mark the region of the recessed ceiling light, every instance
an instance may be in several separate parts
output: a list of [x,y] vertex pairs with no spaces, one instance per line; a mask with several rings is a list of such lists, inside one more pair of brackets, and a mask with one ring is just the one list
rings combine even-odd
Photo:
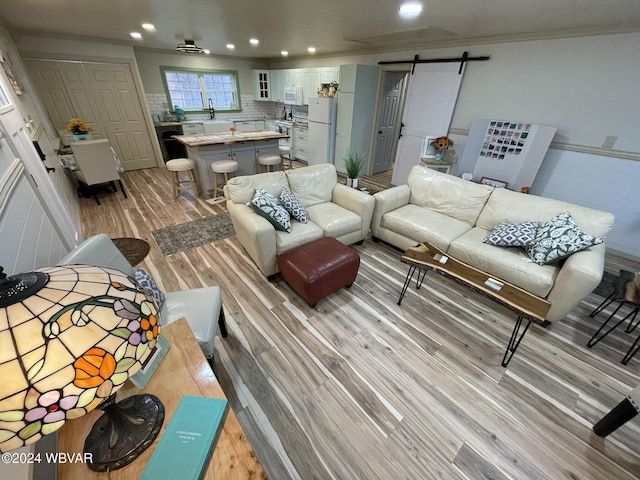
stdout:
[[130,35],[132,37],[135,39],[142,39],[142,34],[138,32],[131,32]]
[[284,50],[282,52],[281,50],[281,55],[284,56],[288,56],[288,51]]
[[422,10],[422,6],[420,3],[412,2],[408,2],[401,6],[399,11],[401,16],[407,18],[414,17],[420,14]]
[[259,40],[255,38],[252,38],[249,40],[252,45],[254,45],[254,46],[259,44]]
[[142,23],[142,28],[143,28],[148,31],[155,31],[155,26],[152,24],[148,23],[144,23],[143,25]]
[[313,54],[314,53],[316,52],[316,48],[314,47],[309,47],[308,50],[308,52]]
[[206,49],[203,50],[204,54],[210,54],[210,50]]
[[230,43],[228,43],[227,45],[226,43],[226,48],[228,49],[232,49],[231,50],[235,48],[235,45]]

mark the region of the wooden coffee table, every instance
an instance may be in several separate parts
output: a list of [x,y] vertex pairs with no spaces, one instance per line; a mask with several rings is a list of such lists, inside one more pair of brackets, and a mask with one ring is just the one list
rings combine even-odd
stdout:
[[[416,271],[418,272],[416,280],[416,289],[420,288],[428,270],[432,270],[452,278],[500,303],[511,310],[517,313],[517,320],[502,361],[502,366],[506,367],[532,322],[547,327],[551,323],[545,319],[551,304],[547,301],[505,281],[492,276],[452,257],[440,249],[425,242],[418,246],[410,248],[403,254],[401,261],[410,265],[398,302],[399,306]],[[523,328],[523,320],[528,320]]]

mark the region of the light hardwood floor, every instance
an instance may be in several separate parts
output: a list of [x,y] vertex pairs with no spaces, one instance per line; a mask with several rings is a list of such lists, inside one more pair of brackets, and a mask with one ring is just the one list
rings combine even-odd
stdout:
[[[590,427],[640,382],[640,354],[625,367],[620,361],[636,334],[614,333],[591,349],[584,347],[605,316],[593,319],[587,316],[601,299],[591,294],[568,317],[546,329],[533,325],[507,369],[499,365],[514,322],[514,315],[499,305],[462,286],[437,274],[428,274],[422,289],[409,288],[401,307],[395,304],[407,270],[397,250],[368,240],[356,248],[362,259],[356,284],[319,302],[315,309],[310,308],[278,277],[269,283],[253,265],[235,237],[164,257],[150,234],[155,229],[225,212],[224,202],[212,205],[187,193],[173,202],[169,176],[163,168],[127,172],[122,176],[130,198],[118,194],[103,196],[99,207],[93,199],[81,199],[84,236],[106,231],[112,237],[134,236],[148,240],[152,249],[143,264],[167,291],[221,284],[230,337],[216,339],[216,366],[221,384],[270,479],[507,479],[631,479],[640,477],[640,421],[636,418],[606,438],[595,436]],[[640,270],[640,263],[609,255],[606,268]],[[379,175],[362,183],[379,189],[389,185],[389,176]]]

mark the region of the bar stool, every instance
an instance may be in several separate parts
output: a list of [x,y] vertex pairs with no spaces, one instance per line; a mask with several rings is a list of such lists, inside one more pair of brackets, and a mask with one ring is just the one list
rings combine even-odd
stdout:
[[[640,310],[640,274],[634,274],[633,277],[624,284],[623,295],[621,298],[615,298],[606,305],[618,300],[619,304],[613,312],[591,338],[587,344],[588,347],[592,347],[630,317],[629,325],[624,329],[628,333],[634,332],[640,321],[635,321],[637,315]],[[615,324],[598,337],[600,333],[620,309],[623,305],[627,305],[631,306],[632,310]],[[640,348],[640,334],[620,362],[626,365]],[[589,316],[593,316],[603,309],[602,304]]]
[[292,151],[291,147],[280,145],[279,148],[280,156],[282,160],[282,164],[284,165],[284,161],[286,158],[289,162],[289,169],[292,169]]
[[279,155],[267,154],[260,154],[257,159],[259,165],[266,166],[267,172],[272,171],[273,166],[282,164],[282,159]]
[[[173,172],[173,186],[174,200],[177,199],[180,190],[186,190],[190,189],[194,191],[196,197],[199,196],[199,192],[198,185],[195,179],[193,169],[194,171],[194,161],[188,158],[176,158],[178,159],[173,159],[166,162],[166,166],[169,171]],[[183,180],[180,179],[180,172],[188,172],[188,178]],[[188,185],[183,185],[184,182]]]
[[[228,174],[237,172],[239,168],[238,162],[231,160],[223,160],[211,163],[211,168],[214,174],[214,188],[213,195],[216,196],[219,189],[223,193],[223,186],[227,183],[228,179]],[[224,182],[222,186],[218,186],[217,174],[224,174]]]

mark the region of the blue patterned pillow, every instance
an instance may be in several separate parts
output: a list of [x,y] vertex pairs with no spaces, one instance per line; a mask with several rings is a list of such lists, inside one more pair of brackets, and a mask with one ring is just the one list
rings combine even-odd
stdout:
[[277,229],[282,231],[291,232],[291,222],[289,213],[279,202],[277,198],[263,189],[256,189],[254,196],[250,203],[256,212],[268,220]]
[[135,272],[134,276],[137,283],[143,288],[151,293],[157,305],[159,311],[161,310],[163,305],[165,301],[165,295],[159,288],[151,276],[143,267],[139,267]]
[[284,186],[279,198],[280,202],[286,209],[290,213],[293,218],[303,223],[307,223],[307,213],[303,205],[300,201],[287,187]]

